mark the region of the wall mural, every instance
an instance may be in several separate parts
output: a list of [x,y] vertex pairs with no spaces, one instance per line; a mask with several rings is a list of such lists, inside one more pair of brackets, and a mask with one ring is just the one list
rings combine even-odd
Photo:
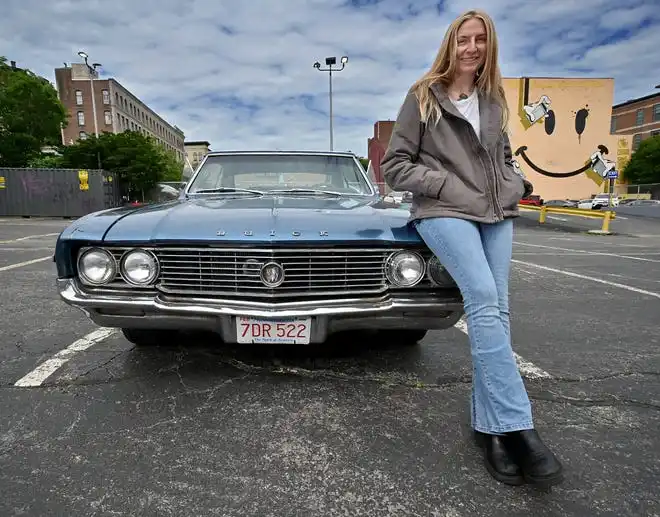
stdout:
[[[555,178],[566,178],[585,173],[591,180],[600,186],[606,179],[609,171],[615,168],[615,162],[605,158],[609,153],[607,146],[600,144],[597,148],[582,165],[574,170],[565,172],[556,172],[545,170],[534,163],[527,154],[528,146],[522,145],[514,151],[514,157],[519,157],[534,171],[545,176]],[[542,95],[536,100],[530,102],[529,95],[529,78],[523,77],[519,83],[519,95],[520,103],[518,107],[518,112],[523,127],[526,131],[535,124],[543,124],[546,135],[552,135],[555,130],[558,115],[553,111],[550,96]],[[570,113],[574,119],[574,127],[577,140],[581,143],[581,137],[586,128],[589,115],[589,106],[586,105]],[[514,159],[514,166],[519,174],[524,174],[518,161]]]

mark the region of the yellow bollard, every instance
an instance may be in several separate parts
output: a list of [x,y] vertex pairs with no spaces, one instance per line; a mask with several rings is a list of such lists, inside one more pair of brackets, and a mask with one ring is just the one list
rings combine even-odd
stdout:
[[612,213],[612,212],[608,210],[608,211],[605,212],[605,215],[603,219],[602,232],[605,233],[609,233],[609,226]]
[[539,222],[541,224],[545,223],[546,219],[547,209],[546,205],[543,205],[540,211],[540,215]]

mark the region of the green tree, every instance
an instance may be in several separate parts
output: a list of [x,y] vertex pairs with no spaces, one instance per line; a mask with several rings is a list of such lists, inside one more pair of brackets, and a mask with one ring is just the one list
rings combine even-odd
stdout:
[[58,155],[48,154],[40,154],[42,155],[35,156],[30,159],[27,164],[28,167],[39,168],[62,168],[63,160],[62,156]]
[[359,160],[365,170],[367,170],[369,162],[369,158],[362,157],[358,157]]
[[6,64],[6,58],[0,56],[0,166],[25,167],[31,158],[39,155],[42,146],[58,144],[61,140],[61,129],[67,120],[67,111],[59,100],[55,88],[45,79],[28,70],[14,68]]
[[638,148],[632,155],[630,160],[624,169],[623,176],[629,184],[660,183],[660,135],[642,140]]
[[163,155],[164,169],[159,181],[167,181],[171,182],[176,181],[181,181],[183,173],[183,165],[177,158],[175,154],[165,149],[159,148],[159,149]]
[[180,179],[183,167],[172,154],[165,151],[151,138],[134,131],[126,131],[118,134],[102,133],[97,137],[92,135],[86,139],[77,141],[74,145],[63,147],[62,152],[62,168],[78,168],[97,169],[100,161],[102,169],[113,172],[117,179],[117,183],[123,195],[127,195],[132,199],[141,199],[160,181],[176,181]]

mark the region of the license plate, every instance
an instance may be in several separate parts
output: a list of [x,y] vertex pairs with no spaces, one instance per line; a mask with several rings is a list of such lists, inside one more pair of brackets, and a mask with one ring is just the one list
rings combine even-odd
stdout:
[[238,343],[290,344],[309,344],[311,332],[311,318],[307,318],[291,320],[269,320],[241,317],[236,317],[236,325],[237,339]]

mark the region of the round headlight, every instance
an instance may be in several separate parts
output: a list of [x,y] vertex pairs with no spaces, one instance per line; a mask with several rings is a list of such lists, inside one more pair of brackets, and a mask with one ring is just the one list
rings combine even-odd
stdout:
[[427,271],[428,277],[435,285],[445,287],[456,285],[453,278],[435,255],[434,255],[428,260]]
[[157,277],[159,272],[158,267],[158,262],[155,256],[150,252],[143,250],[134,250],[128,252],[122,257],[121,266],[121,272],[127,282],[137,285],[147,285],[154,281]]
[[108,252],[101,249],[94,248],[86,251],[80,255],[78,262],[78,270],[81,280],[84,284],[97,286],[105,284],[111,281],[115,277],[116,271],[116,263],[114,257]]
[[423,278],[425,271],[425,263],[422,257],[418,253],[407,251],[402,251],[391,254],[388,258],[385,265],[385,272],[388,281],[397,287],[411,287],[417,284]]

